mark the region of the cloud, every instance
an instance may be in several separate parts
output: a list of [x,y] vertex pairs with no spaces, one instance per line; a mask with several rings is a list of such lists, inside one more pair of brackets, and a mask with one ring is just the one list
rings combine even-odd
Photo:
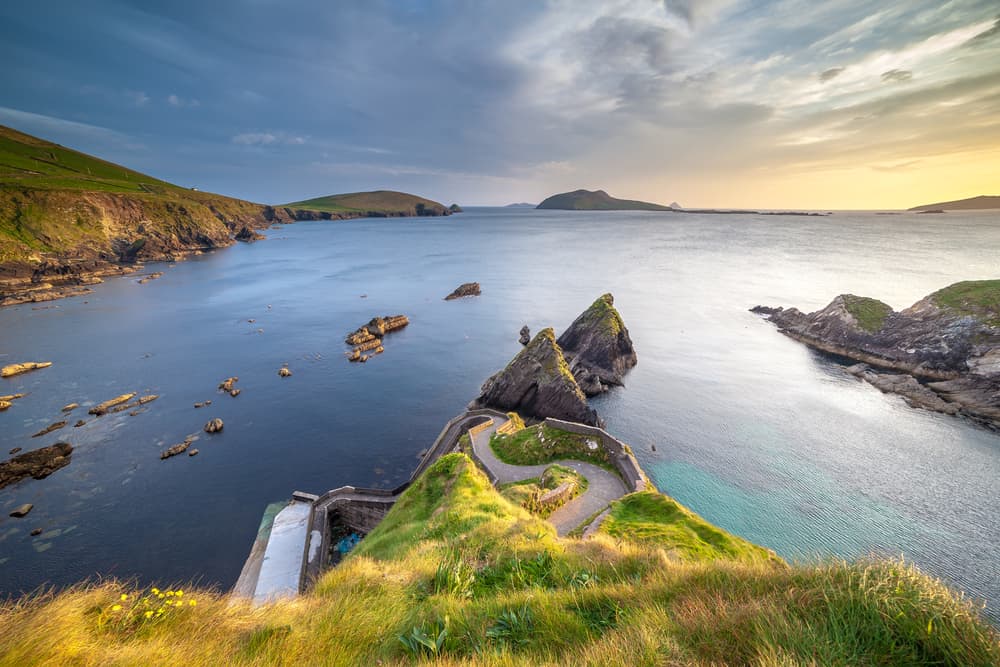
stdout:
[[824,83],[831,80],[835,78],[842,73],[846,69],[843,67],[838,67],[825,70],[819,74],[819,78],[820,82]]
[[1000,35],[1000,18],[997,19],[993,26],[971,38],[966,44],[968,46],[973,46],[981,44],[991,39]]
[[913,75],[912,71],[896,69],[892,69],[881,74],[881,80],[885,83],[899,83],[908,82],[912,79]]
[[249,146],[286,145],[304,145],[306,141],[305,137],[288,134],[284,132],[250,132],[231,136],[231,143],[240,145]]
[[167,96],[166,100],[169,105],[176,108],[183,107],[190,107],[192,108],[200,106],[200,101],[196,99],[185,99],[173,93]]

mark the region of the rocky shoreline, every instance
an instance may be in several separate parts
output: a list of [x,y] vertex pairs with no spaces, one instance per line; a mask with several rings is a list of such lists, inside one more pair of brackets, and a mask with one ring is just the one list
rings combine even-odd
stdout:
[[847,294],[838,296],[825,308],[808,314],[792,308],[757,306],[751,309],[778,326],[780,332],[815,349],[860,362],[847,371],[885,392],[899,394],[911,406],[952,415],[962,415],[1000,431],[1000,280],[960,282],[937,291],[898,313],[879,300]]

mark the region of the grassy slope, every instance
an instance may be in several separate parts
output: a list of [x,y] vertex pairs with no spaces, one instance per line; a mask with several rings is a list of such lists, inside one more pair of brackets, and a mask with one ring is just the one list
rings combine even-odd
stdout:
[[880,330],[888,317],[893,311],[889,305],[876,299],[846,294],[843,297],[847,311],[854,317],[860,327],[865,330],[873,333]]
[[965,199],[922,205],[908,209],[911,211],[934,210],[977,210],[1000,209],[1000,196],[983,195]]
[[259,205],[227,197],[182,188],[141,173],[17,131],[0,125],[0,263],[28,258],[35,251],[66,253],[85,246],[101,253],[109,250],[105,227],[107,218],[125,215],[152,223],[164,238],[191,238],[202,234],[216,241],[224,241],[227,234],[223,221],[255,215],[261,210]]
[[433,210],[445,210],[444,206],[437,202],[406,193],[392,191],[380,190],[378,191],[332,195],[286,204],[287,208],[312,210],[335,213],[361,213],[373,211],[401,214],[414,214],[418,204],[422,204],[427,208]]
[[490,444],[494,452],[502,462],[517,465],[534,465],[548,463],[563,459],[574,459],[588,462],[613,470],[606,450],[602,447],[590,450],[586,441],[593,439],[586,436],[552,428],[540,423],[507,435],[496,435],[491,438]]
[[610,196],[602,190],[594,191],[578,190],[576,191],[554,195],[541,202],[536,208],[542,209],[591,210],[671,210],[668,206],[634,200],[618,199]]
[[995,326],[1000,326],[1000,280],[984,280],[982,281],[967,281],[956,283],[934,293],[929,297],[940,306],[963,315],[969,315]]
[[[412,664],[413,657],[398,637],[441,637],[436,664],[547,665],[691,664],[1000,665],[997,633],[979,621],[974,608],[939,584],[900,562],[833,563],[806,567],[786,567],[763,558],[734,560],[718,549],[707,558],[677,559],[671,536],[635,541],[600,535],[588,541],[557,538],[551,526],[504,500],[464,454],[439,459],[408,491],[386,519],[343,564],[325,575],[310,596],[253,609],[207,591],[185,590],[185,601],[196,599],[197,606],[170,606],[157,622],[123,623],[130,609],[145,609],[127,586],[110,582],[11,603],[0,611],[0,664],[43,664],[324,664],[337,665]],[[645,522],[656,508],[639,511]]]

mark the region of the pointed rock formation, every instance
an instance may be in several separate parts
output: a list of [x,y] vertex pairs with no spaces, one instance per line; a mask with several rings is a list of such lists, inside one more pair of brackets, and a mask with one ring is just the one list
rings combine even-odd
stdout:
[[534,338],[505,368],[488,379],[482,387],[481,394],[474,404],[506,411],[515,411],[523,415],[540,419],[551,417],[593,425],[602,425],[594,410],[587,405],[586,398],[570,370],[551,328],[546,328],[539,332]]
[[614,307],[614,297],[609,293],[601,296],[583,313],[570,326],[559,338],[557,342],[562,349],[573,373],[582,390],[589,396],[607,391],[610,386],[621,386],[624,374],[638,362],[632,341],[620,315]]

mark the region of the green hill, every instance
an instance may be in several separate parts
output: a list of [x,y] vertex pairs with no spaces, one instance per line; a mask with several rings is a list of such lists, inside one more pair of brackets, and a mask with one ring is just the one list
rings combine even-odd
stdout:
[[931,211],[940,210],[944,211],[1000,209],[1000,196],[981,195],[981,196],[958,200],[922,205],[908,209],[910,211]]
[[612,197],[602,190],[590,191],[581,189],[575,191],[553,195],[542,201],[536,208],[541,209],[580,210],[632,210],[665,211],[674,210],[667,206],[639,201],[619,199]]
[[972,604],[899,560],[787,566],[763,550],[711,526],[667,498],[652,492],[633,494],[616,503],[607,530],[590,539],[558,538],[552,525],[505,499],[467,456],[455,452],[438,460],[408,489],[381,524],[338,566],[324,574],[309,594],[256,608],[207,589],[144,589],[108,581],[32,596],[0,606],[0,660],[3,664],[368,665],[409,665],[417,662],[456,665],[1000,665],[1000,639]]
[[433,216],[450,215],[452,210],[440,203],[411,194],[387,190],[377,191],[351,193],[331,195],[285,204],[283,208],[295,210],[318,211],[328,213],[342,213],[366,215],[375,217],[394,216]]
[[230,245],[234,233],[245,226],[266,226],[265,206],[232,198],[183,188],[127,168],[0,125],[0,291],[15,286],[37,273],[63,281],[99,271],[117,263],[169,258],[178,253]]

